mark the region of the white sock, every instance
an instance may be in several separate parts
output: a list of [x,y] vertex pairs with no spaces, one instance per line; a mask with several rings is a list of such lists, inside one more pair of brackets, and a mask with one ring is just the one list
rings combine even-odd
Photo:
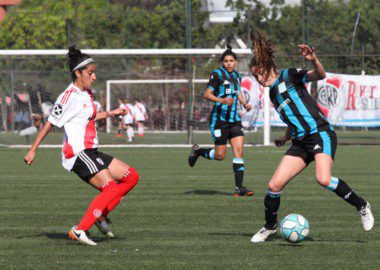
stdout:
[[138,127],[138,134],[141,135],[144,133],[144,128],[142,127]]

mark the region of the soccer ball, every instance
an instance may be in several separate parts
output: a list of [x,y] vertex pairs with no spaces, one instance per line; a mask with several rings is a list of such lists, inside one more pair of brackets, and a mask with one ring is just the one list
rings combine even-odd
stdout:
[[306,218],[299,214],[289,214],[281,221],[280,228],[281,234],[284,239],[289,242],[293,243],[297,243],[301,242],[306,239],[307,236],[309,232],[309,227],[310,229],[309,223]]

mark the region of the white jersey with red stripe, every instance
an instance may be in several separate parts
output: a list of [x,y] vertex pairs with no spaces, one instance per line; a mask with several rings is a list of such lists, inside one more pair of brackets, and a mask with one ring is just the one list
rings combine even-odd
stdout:
[[[119,108],[124,109],[125,108],[125,104],[124,103],[120,103],[119,106]],[[120,121],[122,121],[123,117],[122,115],[117,116],[119,117]]]
[[96,107],[92,98],[92,93],[90,89],[81,90],[73,84],[71,84],[64,92],[60,94],[55,103],[52,111],[48,119],[49,122],[58,127],[64,127],[65,134],[63,139],[62,158],[62,164],[65,169],[71,171],[76,160],[78,154],[85,149],[98,148],[98,139],[95,125]]
[[133,124],[134,118],[135,117],[134,106],[132,104],[128,103],[126,105],[125,103],[125,108],[127,109],[126,113],[124,117],[124,123],[128,125],[129,125]]
[[138,102],[136,102],[134,106],[135,116],[136,121],[145,121],[146,108],[145,107],[142,103]]

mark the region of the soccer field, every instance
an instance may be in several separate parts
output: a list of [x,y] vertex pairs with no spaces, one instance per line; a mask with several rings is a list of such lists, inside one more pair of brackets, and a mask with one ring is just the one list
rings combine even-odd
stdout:
[[376,223],[380,218],[380,184],[378,155],[380,151],[380,146],[339,146],[333,173],[348,182],[351,187],[371,203],[375,218],[375,228],[370,232],[364,232],[357,211],[330,191],[319,186],[314,180],[314,164],[289,184],[283,193],[279,217],[295,212],[304,215],[310,222],[311,229],[308,240],[294,246],[282,240],[279,234],[266,243],[252,244],[249,239],[264,223],[263,202],[267,183],[286,148],[262,147],[245,149],[246,171],[245,184],[256,191],[254,197],[236,198],[232,196],[233,188],[232,160],[230,150],[226,160],[219,162],[200,159],[194,169],[187,166],[188,149],[175,148],[123,149],[101,149],[133,165],[140,173],[141,179],[138,184],[110,216],[116,239],[106,240],[95,228],[91,229],[92,238],[100,243],[97,247],[82,246],[67,239],[67,231],[79,221],[97,191],[84,183],[75,174],[66,172],[60,165],[60,149],[39,149],[34,166],[27,166],[22,162],[26,149],[0,148],[1,169],[0,212],[0,269],[254,269],[377,269],[380,264],[380,232]]

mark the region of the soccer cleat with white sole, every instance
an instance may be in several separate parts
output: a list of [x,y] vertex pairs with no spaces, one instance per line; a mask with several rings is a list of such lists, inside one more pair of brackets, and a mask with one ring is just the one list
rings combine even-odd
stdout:
[[87,237],[86,231],[82,230],[76,230],[77,226],[73,226],[73,227],[69,232],[69,238],[73,239],[71,240],[76,240],[83,244],[92,246],[96,246],[97,244],[97,243]]
[[254,243],[256,243],[265,242],[270,235],[272,235],[276,234],[277,230],[277,228],[272,230],[266,229],[268,228],[263,227],[251,238],[251,242]]
[[99,231],[105,235],[109,238],[114,238],[114,235],[111,230],[109,226],[108,225],[109,219],[103,220],[98,219],[95,223],[96,227],[100,230]]
[[359,212],[361,219],[363,227],[363,228],[365,231],[369,231],[373,228],[374,224],[374,218],[372,213],[370,204],[367,201],[367,203]]

